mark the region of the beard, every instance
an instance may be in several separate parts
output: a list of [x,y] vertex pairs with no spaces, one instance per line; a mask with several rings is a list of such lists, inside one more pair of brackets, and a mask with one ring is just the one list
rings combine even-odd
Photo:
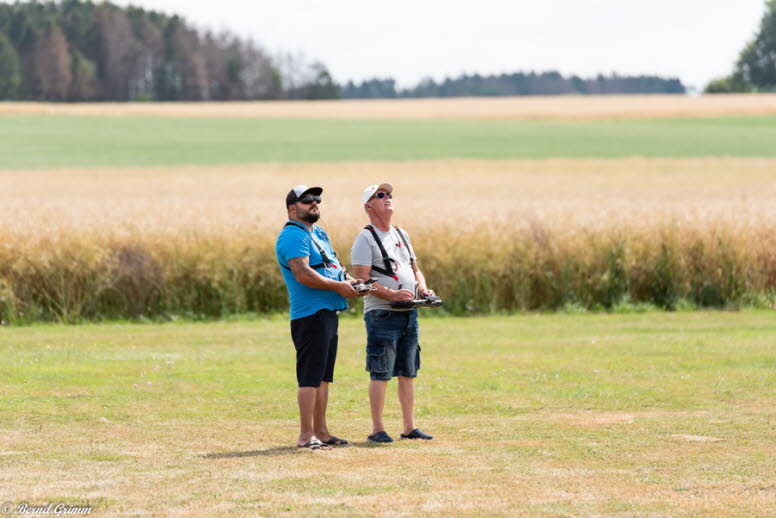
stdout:
[[310,223],[314,223],[318,221],[320,217],[320,213],[317,213],[313,214],[309,212],[307,212],[300,218],[304,221]]

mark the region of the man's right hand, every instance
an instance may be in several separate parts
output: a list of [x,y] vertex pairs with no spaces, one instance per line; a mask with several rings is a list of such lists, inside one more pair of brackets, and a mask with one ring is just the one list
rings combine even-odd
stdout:
[[356,291],[350,281],[341,281],[337,283],[336,292],[340,295],[345,298],[352,298],[360,296],[359,292]]
[[392,293],[392,300],[400,302],[406,302],[410,301],[414,299],[414,293],[410,291],[405,289],[395,290]]

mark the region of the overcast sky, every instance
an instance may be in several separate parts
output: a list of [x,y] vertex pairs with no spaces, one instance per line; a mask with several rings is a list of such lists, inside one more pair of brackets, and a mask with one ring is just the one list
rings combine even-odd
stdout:
[[271,52],[296,50],[326,63],[337,81],[392,76],[403,86],[408,86],[427,76],[438,78],[465,73],[487,74],[525,70],[555,70],[587,76],[615,71],[624,74],[654,74],[678,77],[688,86],[703,87],[711,78],[729,73],[741,48],[754,35],[764,10],[764,0],[479,0],[475,1],[435,0],[395,0],[388,2],[345,0],[322,1],[306,0],[198,0],[137,0],[119,2],[181,15],[200,28],[227,29],[241,36],[250,36]]

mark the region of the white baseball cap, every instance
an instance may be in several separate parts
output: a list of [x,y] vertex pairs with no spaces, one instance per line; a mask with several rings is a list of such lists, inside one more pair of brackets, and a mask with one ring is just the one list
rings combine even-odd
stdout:
[[393,188],[390,184],[386,183],[380,184],[374,184],[369,186],[364,190],[362,194],[361,199],[362,204],[366,204],[369,200],[378,190],[382,190],[388,193],[392,193]]

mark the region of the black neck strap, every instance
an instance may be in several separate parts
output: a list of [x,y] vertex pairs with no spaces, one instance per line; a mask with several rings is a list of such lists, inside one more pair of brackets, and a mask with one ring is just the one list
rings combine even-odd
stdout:
[[[322,263],[310,265],[311,268],[316,269],[335,267],[337,267],[331,260],[328,255],[311,233],[311,239],[322,259]],[[288,221],[284,226],[284,228],[288,226],[296,226],[308,232],[309,232],[307,228],[303,225],[297,222],[292,221]],[[336,257],[336,252],[332,250],[334,257]],[[346,273],[344,267],[343,268],[343,273]]]
[[394,271],[391,263],[392,259],[388,256],[387,252],[372,225],[367,225],[363,227],[371,233],[377,245],[382,257],[385,269],[373,266],[372,265],[372,270],[376,271],[384,275],[392,277],[396,280],[398,280],[398,278]]

